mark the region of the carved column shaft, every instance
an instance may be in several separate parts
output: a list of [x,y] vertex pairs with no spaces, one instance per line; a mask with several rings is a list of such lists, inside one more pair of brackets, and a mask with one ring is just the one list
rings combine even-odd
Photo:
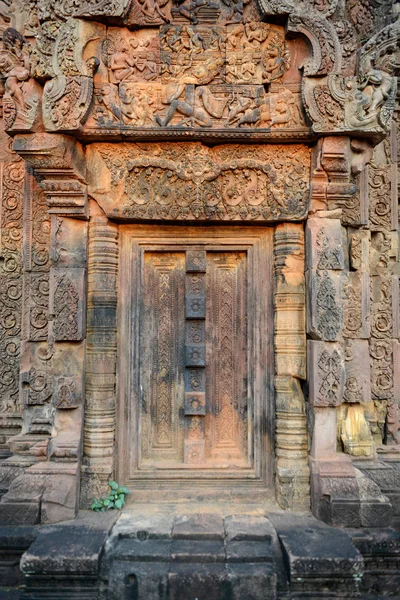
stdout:
[[280,505],[286,508],[305,508],[309,506],[309,472],[307,464],[308,440],[304,398],[299,380],[305,378],[305,314],[304,261],[304,236],[302,224],[287,224],[276,226],[274,241],[275,273],[275,374],[276,418],[276,455],[277,459],[276,474],[277,498]]
[[111,225],[105,217],[94,216],[90,223],[89,248],[87,346],[86,405],[84,436],[84,456],[82,503],[84,504],[105,488],[114,468],[115,409],[116,405],[115,386],[116,360],[116,327],[118,248],[118,230],[115,225]]

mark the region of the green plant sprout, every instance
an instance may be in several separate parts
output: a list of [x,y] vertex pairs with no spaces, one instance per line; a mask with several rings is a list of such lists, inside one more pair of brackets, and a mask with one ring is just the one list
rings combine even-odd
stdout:
[[109,483],[110,491],[108,495],[99,499],[95,498],[94,497],[90,509],[96,512],[103,512],[107,510],[114,509],[121,509],[125,504],[125,498],[129,491],[126,487],[122,486],[120,487],[116,481],[110,480]]

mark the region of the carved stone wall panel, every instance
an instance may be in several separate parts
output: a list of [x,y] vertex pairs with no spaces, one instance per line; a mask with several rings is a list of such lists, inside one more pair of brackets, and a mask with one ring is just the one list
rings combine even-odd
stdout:
[[362,230],[351,234],[350,243],[350,265],[353,270],[364,272],[368,272],[370,269],[370,260],[369,256],[370,252],[370,245],[371,235],[369,231],[362,231]]
[[112,145],[94,144],[88,147],[89,185],[89,194],[96,199],[110,218],[129,219],[246,221],[303,220],[308,208],[309,170],[309,150],[300,146],[270,148],[266,146],[220,146],[210,149],[199,143],[174,144],[121,144],[117,147]]
[[345,403],[356,403],[365,404],[370,402],[371,398],[371,381],[369,359],[369,349],[368,340],[346,340],[345,347],[345,360],[346,380],[343,398]]
[[307,259],[307,266],[309,269],[328,270],[344,270],[343,230],[339,219],[310,218],[307,220],[306,237]]
[[316,270],[308,270],[306,274],[307,306],[307,331],[313,339],[319,339],[327,341],[335,341],[340,339],[343,327],[343,319],[342,292],[343,282],[341,273],[326,270],[322,271]]
[[309,394],[310,403],[315,407],[335,407],[343,404],[343,400],[345,377],[345,367],[343,350],[341,344],[337,343],[330,343],[308,340],[307,347]]

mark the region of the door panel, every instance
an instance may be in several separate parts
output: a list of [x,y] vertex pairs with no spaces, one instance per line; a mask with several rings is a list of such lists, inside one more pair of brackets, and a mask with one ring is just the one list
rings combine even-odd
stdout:
[[143,270],[143,287],[141,305],[139,354],[140,358],[141,423],[141,466],[159,468],[194,467],[239,468],[248,466],[247,395],[246,382],[247,378],[246,295],[247,282],[246,273],[247,258],[245,252],[209,252],[199,249],[180,252],[152,251],[144,253]]
[[141,428],[141,461],[143,465],[160,465],[165,464],[172,466],[181,462],[183,454],[183,427],[182,402],[183,380],[184,323],[185,252],[146,252],[144,258],[144,283],[141,301],[142,306],[139,354],[140,358]]
[[211,460],[237,466],[248,466],[247,393],[247,262],[246,253],[227,252],[208,253],[207,268],[207,356],[206,378],[207,390],[206,441],[207,457]]
[[272,277],[272,229],[266,228],[132,226],[121,229],[121,250],[119,366],[118,471],[121,481],[138,489],[162,482],[197,481],[202,489],[209,479],[223,486],[236,479],[238,488],[246,481],[264,485],[273,478],[272,444],[273,421],[267,398],[273,398]]

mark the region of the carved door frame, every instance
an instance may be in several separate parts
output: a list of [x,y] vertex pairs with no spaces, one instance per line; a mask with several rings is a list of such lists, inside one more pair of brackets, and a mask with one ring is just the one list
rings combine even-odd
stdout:
[[[309,473],[307,453],[308,445],[304,398],[301,391],[300,380],[305,379],[305,298],[304,275],[304,223],[281,223],[273,226],[273,253],[271,247],[270,258],[273,263],[273,307],[275,369],[274,384],[275,398],[271,392],[269,401],[272,407],[270,425],[276,431],[271,433],[271,447],[267,450],[271,455],[272,468],[268,475],[268,484],[271,485],[275,471],[275,492],[281,504],[285,504],[287,496],[291,494],[295,501],[306,506],[309,501]],[[93,478],[100,479],[100,483],[109,476],[110,470],[121,476],[120,465],[115,470],[114,442],[117,425],[116,409],[118,400],[115,390],[116,368],[118,357],[118,258],[121,245],[118,240],[119,234],[129,231],[148,232],[150,225],[115,224],[102,215],[94,215],[90,220],[89,233],[87,363],[87,397],[86,404],[84,450],[86,457],[105,457],[94,473],[87,458],[83,463],[83,480]],[[101,411],[103,428],[96,447],[93,443],[94,435]],[[257,225],[243,224],[235,227],[240,238],[243,231],[257,231]],[[172,229],[177,225],[165,225]],[[124,414],[120,413],[118,418],[124,418]]]
[[[85,405],[83,431],[83,455],[81,467],[81,506],[87,506],[94,496],[106,490],[108,481],[115,473],[116,392],[118,275],[119,261],[119,229],[127,219],[116,211],[118,198],[108,204],[102,196],[91,202],[92,188],[85,182],[93,166],[84,156],[82,149],[72,137],[41,134],[38,138],[30,139],[26,136],[19,136],[14,146],[40,176],[52,219],[52,235],[56,240],[58,217],[78,219],[84,228],[88,218],[88,260],[87,311],[85,374]],[[304,230],[305,215],[297,216],[291,213],[278,216],[270,225],[274,228],[274,284],[275,424],[275,485],[277,500],[282,507],[308,509],[310,497],[308,455],[308,440],[305,404],[300,382],[306,378],[306,360]],[[55,183],[52,177],[56,168],[60,180]],[[247,224],[239,219],[236,226],[243,227]],[[266,226],[265,221],[258,224]]]

